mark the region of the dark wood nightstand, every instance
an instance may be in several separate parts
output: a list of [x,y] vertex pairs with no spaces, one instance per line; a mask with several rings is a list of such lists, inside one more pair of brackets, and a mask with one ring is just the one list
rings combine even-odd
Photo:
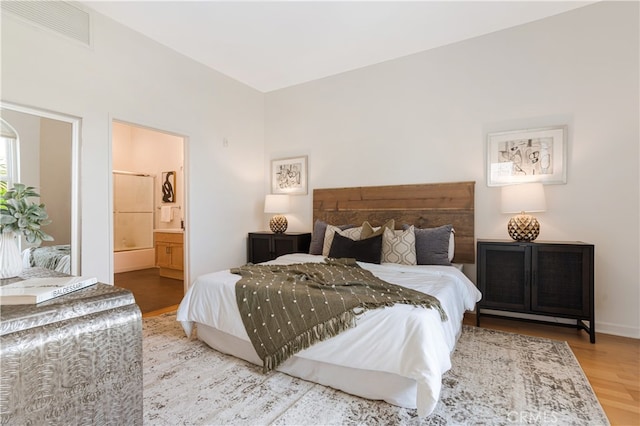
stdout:
[[275,259],[276,257],[292,253],[308,253],[311,239],[311,233],[286,233],[278,234],[270,232],[253,232],[248,234],[247,253],[247,261],[251,263],[259,263]]
[[477,324],[479,327],[481,315],[491,315],[481,310],[506,311],[550,317],[573,319],[575,323],[553,322],[535,319],[528,320],[583,329],[589,333],[591,343],[595,343],[594,290],[594,245],[580,242],[522,242],[494,240],[477,240],[477,285],[483,296],[476,309]]

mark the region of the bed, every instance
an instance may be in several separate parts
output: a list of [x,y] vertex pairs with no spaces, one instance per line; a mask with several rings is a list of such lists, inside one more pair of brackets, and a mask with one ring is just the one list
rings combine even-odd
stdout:
[[[473,226],[473,182],[329,189],[314,189],[314,234],[318,224],[357,224],[367,221],[375,232],[392,220],[397,224],[395,235],[408,235],[418,229],[427,232],[447,224],[455,229],[455,249],[449,243],[445,254],[454,264],[407,265],[387,262],[376,263],[358,262],[359,267],[387,282],[432,295],[439,301],[446,315],[444,322],[438,310],[404,304],[366,310],[358,315],[356,326],[300,351],[277,366],[279,371],[366,398],[383,400],[395,405],[417,409],[418,415],[425,416],[432,412],[439,398],[442,376],[451,366],[450,357],[461,331],[462,318],[465,311],[473,309],[481,294],[461,271],[461,264],[475,262]],[[236,300],[235,284],[241,277],[226,270],[203,275],[196,279],[181,303],[176,317],[190,336],[195,324],[198,337],[213,348],[259,365],[263,364],[246,331]],[[321,254],[298,253],[282,256],[266,264],[281,265],[323,263],[328,256],[325,251]],[[352,225],[353,232],[360,228]]]
[[70,256],[71,250],[70,245],[52,245],[54,246],[31,247],[23,250],[22,255],[24,268],[35,267],[42,267],[67,274],[71,274],[70,261]]

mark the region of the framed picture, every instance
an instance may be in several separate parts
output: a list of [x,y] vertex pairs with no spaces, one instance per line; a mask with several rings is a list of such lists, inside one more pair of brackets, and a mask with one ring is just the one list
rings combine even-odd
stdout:
[[162,181],[161,185],[162,191],[162,203],[176,203],[176,196],[175,192],[176,184],[176,171],[167,171],[162,173]]
[[278,194],[302,195],[307,194],[307,156],[300,157],[271,160],[271,178],[272,194]]
[[546,128],[532,129],[494,133],[489,133],[487,139],[487,186],[499,186],[518,183],[539,182],[546,184],[566,184],[566,175],[567,125]]

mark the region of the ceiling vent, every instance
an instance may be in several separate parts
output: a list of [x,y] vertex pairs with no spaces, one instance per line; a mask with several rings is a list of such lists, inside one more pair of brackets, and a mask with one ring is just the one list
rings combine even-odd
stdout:
[[86,45],[90,45],[90,15],[85,11],[68,2],[60,1],[0,1],[2,13],[8,12],[40,27],[45,28],[78,41]]

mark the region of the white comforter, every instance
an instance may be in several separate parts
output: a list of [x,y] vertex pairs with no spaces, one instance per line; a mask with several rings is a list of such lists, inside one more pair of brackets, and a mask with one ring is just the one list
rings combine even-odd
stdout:
[[[472,309],[481,296],[477,289],[459,269],[449,266],[409,266],[393,264],[378,264],[358,263],[364,268],[386,281],[433,295],[439,300],[449,320],[442,322],[437,310],[398,304],[392,307],[371,310],[359,316],[356,327],[298,353],[297,357],[334,364],[345,367],[388,372],[412,379],[417,382],[416,406],[421,417],[432,412],[439,398],[442,375],[451,367],[450,356],[461,330],[463,311]],[[193,322],[202,323],[246,341],[250,341],[242,322],[235,298],[235,284],[241,277],[226,270],[199,276],[190,288],[180,305],[176,320],[181,321],[186,333],[191,336]],[[289,254],[268,263],[285,264],[323,261],[324,257],[304,254]]]

